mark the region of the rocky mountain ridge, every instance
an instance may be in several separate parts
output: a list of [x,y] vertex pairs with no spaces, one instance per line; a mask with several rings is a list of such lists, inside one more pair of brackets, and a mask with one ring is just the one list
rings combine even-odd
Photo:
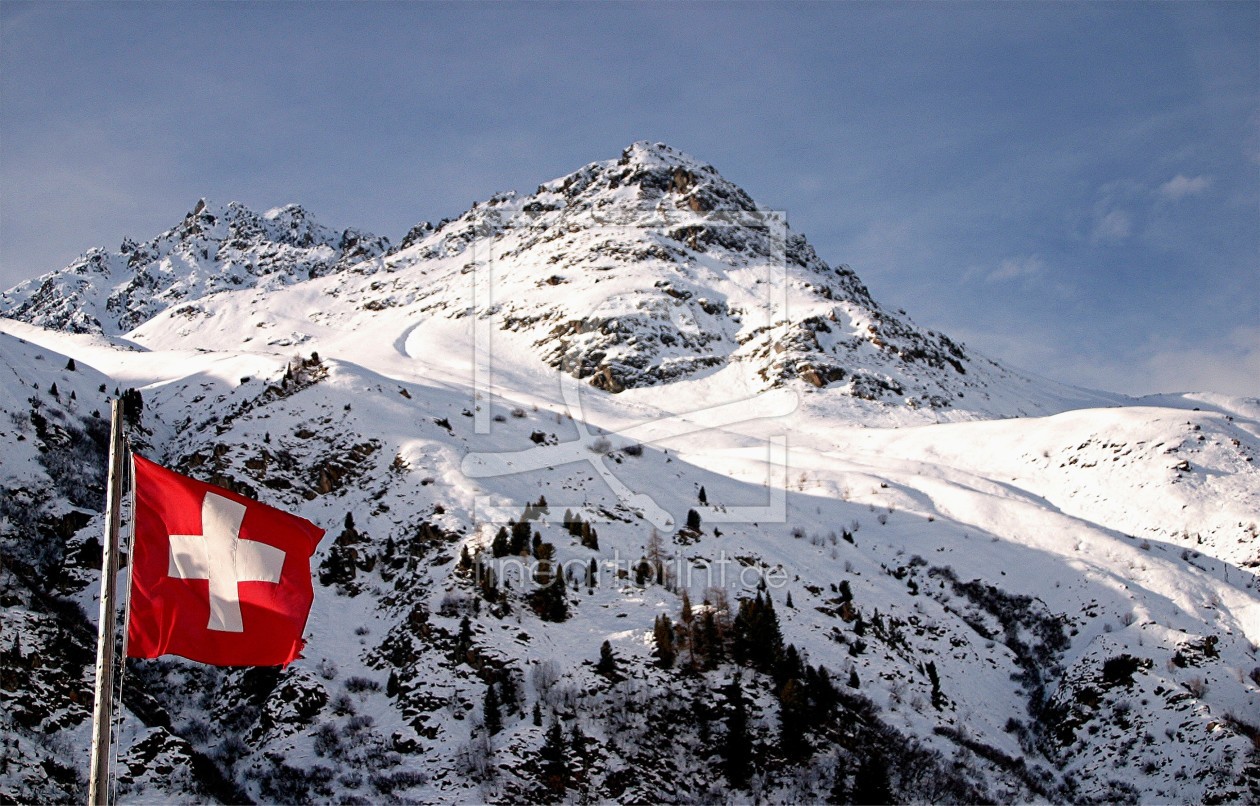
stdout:
[[238,203],[215,205],[202,198],[177,226],[141,244],[126,238],[116,252],[94,247],[66,268],[22,283],[0,295],[0,314],[67,332],[123,334],[164,311],[217,293],[253,287],[271,288],[337,272],[385,252],[389,240],[352,229],[335,232],[315,222],[304,208],[291,204],[260,215]]

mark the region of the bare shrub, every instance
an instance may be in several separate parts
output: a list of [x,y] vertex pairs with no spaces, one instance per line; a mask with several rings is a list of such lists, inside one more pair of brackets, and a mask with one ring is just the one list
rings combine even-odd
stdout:
[[345,689],[351,693],[359,693],[367,691],[377,692],[381,689],[380,683],[371,679],[359,676],[355,676],[347,679],[345,683]]
[[531,674],[531,681],[540,699],[545,699],[552,688],[559,679],[560,671],[559,665],[555,660],[549,659],[537,663],[533,668]]
[[588,445],[588,450],[594,453],[601,454],[609,452],[612,447],[611,441],[606,437],[601,436],[597,438]]

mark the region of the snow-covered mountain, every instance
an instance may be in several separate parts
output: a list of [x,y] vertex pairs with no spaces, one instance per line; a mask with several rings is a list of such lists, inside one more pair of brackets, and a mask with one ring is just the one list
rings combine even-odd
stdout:
[[376,256],[388,249],[388,240],[349,228],[337,233],[314,222],[303,208],[291,204],[259,215],[234,202],[225,206],[212,205],[202,198],[177,226],[141,244],[126,238],[115,253],[94,247],[67,268],[24,282],[0,296],[0,313],[45,327],[72,332],[123,333],[170,308],[187,312],[186,305],[219,292],[248,288],[269,289],[338,271]]
[[[751,393],[801,380],[811,388],[836,390],[856,401],[892,402],[908,410],[950,409],[987,416],[1045,413],[1106,398],[1021,376],[878,304],[850,268],[827,265],[779,213],[762,209],[712,168],[662,144],[636,143],[615,160],[595,164],[539,187],[534,195],[501,194],[438,227],[421,222],[391,251],[381,252],[385,241],[348,230],[340,235],[313,223],[295,206],[260,217],[235,204],[216,214],[201,205],[184,223],[145,245],[110,254],[95,249],[73,266],[22,285],[0,299],[0,312],[34,324],[79,332],[126,333],[141,345],[160,344],[195,333],[248,349],[290,346],[375,329],[408,328],[400,352],[429,352],[431,344],[468,341],[468,316],[488,321],[528,364],[543,363],[613,393],[683,380],[724,389],[737,385]],[[885,421],[886,406],[854,406]],[[460,352],[455,368],[466,373],[467,358]]]
[[164,464],[296,512],[326,527],[305,658],[283,670],[212,669],[174,659],[127,664],[117,783],[121,801],[867,801],[1234,801],[1260,798],[1260,604],[1255,575],[1260,565],[1260,401],[1191,394],[1139,400],[1055,384],[1003,366],[878,304],[850,268],[828,266],[785,221],[703,163],[663,145],[640,143],[525,195],[501,194],[440,225],[418,224],[393,249],[381,238],[321,227],[297,206],[265,214],[202,204],[171,232],[112,254],[98,250],[1,298],[0,488],[3,726],[0,790],[13,800],[81,800],[87,753],[107,398],[132,388],[132,445]]

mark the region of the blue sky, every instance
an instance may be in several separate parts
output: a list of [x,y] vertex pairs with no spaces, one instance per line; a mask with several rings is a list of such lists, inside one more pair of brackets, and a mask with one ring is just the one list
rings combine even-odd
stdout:
[[714,165],[765,206],[784,210],[828,262],[850,264],[880,300],[997,358],[1063,381],[1133,393],[1207,389],[1260,396],[1260,3],[745,3],[455,4],[419,3],[26,3],[0,3],[0,286],[61,267],[92,246],[152,236],[174,224],[202,196],[261,209],[298,201],[331,227],[357,226],[399,240],[413,223],[452,216],[499,190],[525,191],[642,139],[664,141]]

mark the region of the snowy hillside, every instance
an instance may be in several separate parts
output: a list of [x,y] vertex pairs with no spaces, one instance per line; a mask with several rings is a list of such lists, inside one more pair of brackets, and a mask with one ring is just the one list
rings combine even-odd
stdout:
[[440,226],[418,225],[390,250],[382,239],[337,235],[288,209],[259,218],[236,206],[193,213],[199,235],[178,228],[150,242],[137,264],[106,252],[7,293],[0,325],[0,488],[3,727],[0,791],[13,800],[82,800],[87,753],[107,398],[130,390],[133,447],[155,461],[293,511],[325,527],[305,657],[286,669],[214,669],[174,659],[128,663],[117,779],[120,802],[662,801],[677,802],[1079,801],[1216,802],[1260,799],[1259,402],[1198,395],[1139,400],[1059,386],[1004,367],[877,304],[851,270],[826,265],[801,238],[710,167],[663,145],[639,144],[525,195],[503,194]]

